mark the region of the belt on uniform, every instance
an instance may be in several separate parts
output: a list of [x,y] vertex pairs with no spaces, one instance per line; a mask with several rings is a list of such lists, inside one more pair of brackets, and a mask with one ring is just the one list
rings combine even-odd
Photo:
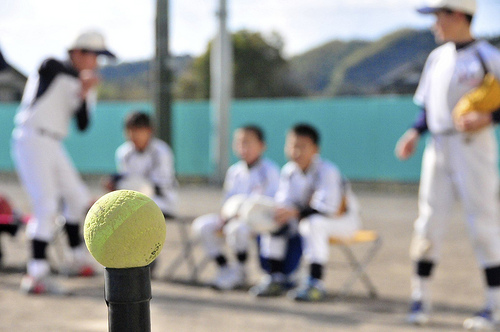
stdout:
[[36,128],[36,130],[40,135],[49,137],[56,140],[60,141],[64,138],[62,136],[58,134],[42,128]]
[[449,136],[461,133],[455,129],[447,129],[445,130],[444,130],[436,132],[431,132],[432,135],[437,136]]

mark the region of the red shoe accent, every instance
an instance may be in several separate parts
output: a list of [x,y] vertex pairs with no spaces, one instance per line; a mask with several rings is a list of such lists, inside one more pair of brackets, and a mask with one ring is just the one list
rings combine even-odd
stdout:
[[82,267],[79,272],[79,276],[85,277],[89,277],[94,275],[95,273],[95,271],[93,267],[89,265]]
[[34,287],[31,291],[32,293],[37,294],[42,294],[47,292],[45,285],[39,283],[34,286]]

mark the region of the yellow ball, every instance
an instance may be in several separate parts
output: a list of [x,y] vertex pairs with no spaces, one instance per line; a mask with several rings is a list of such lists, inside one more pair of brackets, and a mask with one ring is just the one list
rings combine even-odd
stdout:
[[97,200],[87,213],[84,228],[84,236],[87,247],[94,258],[105,267],[114,268],[130,268],[147,266],[158,256],[163,246],[166,236],[166,226],[163,213],[153,200],[141,193],[130,190],[118,190],[108,193]]

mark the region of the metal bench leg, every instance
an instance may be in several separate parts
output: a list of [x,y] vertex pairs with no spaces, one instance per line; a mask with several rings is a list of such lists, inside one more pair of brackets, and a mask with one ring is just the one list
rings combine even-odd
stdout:
[[353,285],[358,278],[360,279],[368,290],[370,298],[375,298],[379,296],[376,289],[366,272],[366,269],[378,251],[381,245],[381,240],[379,237],[370,247],[364,257],[360,260],[358,260],[351,250],[348,245],[342,245],[340,246],[346,257],[347,257],[352,268],[353,269],[346,282],[343,284],[339,293],[344,296],[348,294]]
[[180,237],[182,244],[182,250],[176,257],[173,262],[168,265],[166,269],[167,273],[164,279],[171,279],[180,266],[184,263],[186,263],[190,272],[190,281],[194,283],[199,282],[199,276],[203,271],[211,260],[211,258],[205,255],[205,256],[198,264],[193,255],[193,251],[196,246],[199,245],[199,240],[194,240],[190,239],[188,230],[187,229],[188,225],[183,223],[179,223],[179,229]]
[[191,278],[194,282],[198,279],[198,275],[197,266],[193,256],[193,248],[199,243],[190,239],[186,227],[188,226],[180,222],[176,224],[178,224],[181,243],[182,243],[182,251],[177,256],[172,263],[170,263],[166,269],[167,273],[166,278],[171,278],[184,261],[186,262],[191,272]]

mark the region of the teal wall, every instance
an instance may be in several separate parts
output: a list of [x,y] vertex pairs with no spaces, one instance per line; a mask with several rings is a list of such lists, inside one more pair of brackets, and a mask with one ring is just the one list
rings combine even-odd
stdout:
[[[341,170],[352,180],[415,181],[419,178],[421,154],[424,144],[420,144],[418,154],[409,161],[401,162],[394,157],[393,149],[398,138],[413,120],[417,111],[410,97],[381,97],[379,98],[367,98],[238,100],[233,102],[231,113],[231,132],[240,125],[251,123],[259,125],[265,130],[268,144],[266,155],[281,165],[285,163],[283,148],[286,131],[292,125],[298,122],[307,122],[316,126],[322,135],[321,148],[322,155],[338,164]],[[114,171],[114,151],[124,140],[122,126],[125,115],[131,110],[140,109],[152,112],[152,104],[145,103],[100,102],[93,117],[92,125],[86,133],[80,133],[73,129],[65,144],[78,168],[82,173],[105,173]],[[176,102],[173,106],[173,146],[176,162],[176,170],[179,176],[210,176],[213,169],[209,156],[210,124],[210,107],[208,102]],[[13,166],[10,156],[10,136],[13,126],[13,119],[17,104],[0,104],[0,171],[13,171]],[[231,163],[237,159],[231,154]]]

